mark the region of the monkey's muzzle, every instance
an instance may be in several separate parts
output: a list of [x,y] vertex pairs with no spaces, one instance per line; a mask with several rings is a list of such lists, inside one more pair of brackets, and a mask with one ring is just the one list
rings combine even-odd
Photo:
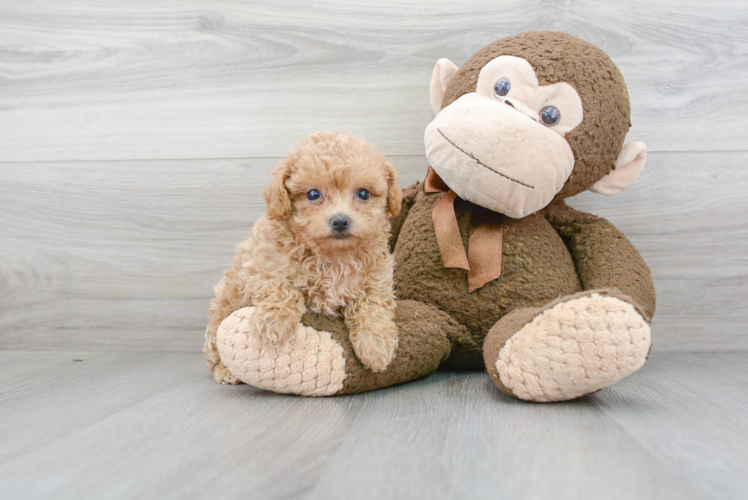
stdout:
[[441,111],[425,130],[426,157],[436,172],[459,197],[478,205],[513,218],[521,218],[545,207],[561,189],[574,167],[574,156],[570,146],[563,136],[547,127],[532,116],[538,114],[515,99],[508,106],[504,101],[470,93],[464,95]]

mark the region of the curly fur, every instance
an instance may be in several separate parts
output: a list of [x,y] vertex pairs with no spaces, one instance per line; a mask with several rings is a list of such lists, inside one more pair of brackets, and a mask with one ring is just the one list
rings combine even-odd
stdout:
[[[240,244],[232,266],[215,288],[215,297],[211,304],[204,353],[216,381],[222,383],[240,383],[221,362],[215,343],[218,326],[232,312],[245,306],[256,306],[250,325],[252,334],[271,344],[282,343],[296,334],[303,314],[308,312],[344,317],[355,353],[363,363],[375,372],[384,370],[393,358],[397,343],[397,329],[394,323],[393,260],[389,252],[390,215],[396,216],[400,210],[402,195],[393,166],[370,144],[349,134],[337,132],[318,132],[301,143],[272,173],[274,178],[263,194],[268,205],[266,214],[255,223],[250,238]],[[330,220],[335,215],[346,215],[350,220],[350,228],[342,238],[332,230]],[[320,190],[322,198],[310,202],[305,195],[312,189]],[[370,198],[364,202],[355,195],[362,188],[370,191]]]

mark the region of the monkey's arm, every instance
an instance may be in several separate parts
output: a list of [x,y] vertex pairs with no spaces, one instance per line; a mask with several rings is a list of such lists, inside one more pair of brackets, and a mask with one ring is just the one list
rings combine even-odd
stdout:
[[655,311],[655,291],[649,269],[637,250],[627,238],[607,220],[593,215],[578,211],[561,202],[548,207],[545,212],[546,217],[562,238],[570,252],[585,290],[600,290],[609,289],[618,290],[635,301],[645,314],[647,320],[651,321]]
[[417,193],[423,189],[421,182],[418,182],[403,190],[403,196],[401,210],[397,217],[391,217],[391,234],[389,242],[390,252],[393,252],[401,229],[403,224],[406,219],[410,209],[413,205],[415,201]]

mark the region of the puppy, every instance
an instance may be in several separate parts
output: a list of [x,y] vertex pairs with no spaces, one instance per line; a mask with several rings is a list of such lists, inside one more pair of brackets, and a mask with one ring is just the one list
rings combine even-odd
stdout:
[[233,311],[250,305],[256,308],[250,319],[249,331],[268,344],[283,343],[296,334],[305,312],[342,316],[347,326],[352,347],[361,362],[375,372],[383,371],[392,360],[398,343],[397,329],[393,320],[395,306],[392,277],[393,259],[389,252],[390,218],[400,212],[402,194],[395,169],[372,145],[347,133],[333,132],[318,132],[304,141],[272,172],[273,180],[263,193],[267,206],[267,213],[255,223],[249,239],[240,244],[233,264],[215,289],[216,297],[210,305],[210,322],[206,332],[205,354],[216,381],[224,383],[238,383],[221,362],[215,346],[216,333],[221,322]]

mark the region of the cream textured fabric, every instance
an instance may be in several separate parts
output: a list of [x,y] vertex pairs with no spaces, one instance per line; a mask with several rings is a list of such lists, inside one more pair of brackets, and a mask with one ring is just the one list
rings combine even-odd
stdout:
[[232,313],[220,324],[217,334],[217,347],[221,360],[231,373],[249,385],[279,393],[288,393],[307,396],[329,396],[341,390],[346,376],[343,348],[331,337],[330,333],[300,325],[296,337],[282,345],[272,345],[262,342],[253,335],[248,335],[248,319],[255,307],[245,307]]
[[567,400],[597,391],[618,381],[639,369],[645,362],[651,343],[650,327],[631,304],[613,297],[592,294],[588,296],[561,303],[541,313],[511,337],[500,351],[496,366],[501,382],[520,399],[542,402]]
[[647,146],[642,142],[636,142],[628,143],[624,145],[614,164],[614,169],[608,174],[603,177],[590,188],[591,191],[608,196],[613,195],[629,187],[636,179],[639,175],[645,163],[647,155]]
[[545,207],[562,188],[574,168],[574,155],[567,141],[562,136],[506,103],[470,92],[442,110],[426,128],[424,137],[427,157],[434,170],[459,197],[493,211],[515,218],[521,218]]
[[437,62],[433,71],[430,86],[430,94],[431,104],[434,114],[439,114],[444,93],[450,81],[459,68],[452,62],[445,58],[441,58]]

